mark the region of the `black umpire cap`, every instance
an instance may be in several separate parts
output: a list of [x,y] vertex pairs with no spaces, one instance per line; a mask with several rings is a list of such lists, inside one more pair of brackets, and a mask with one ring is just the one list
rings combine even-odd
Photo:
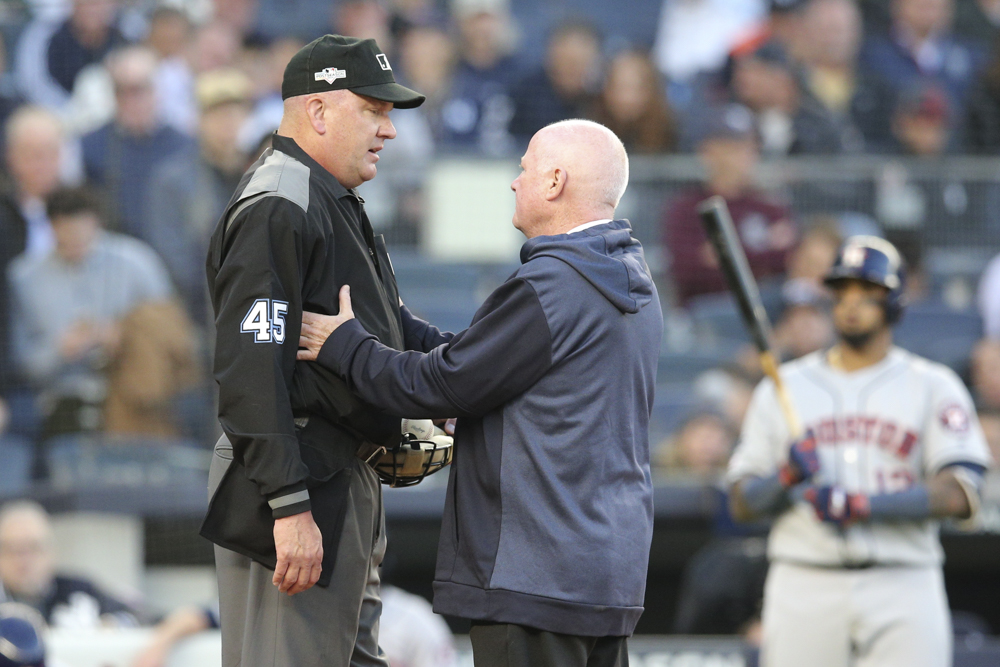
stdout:
[[395,82],[392,69],[386,56],[372,39],[361,39],[329,34],[315,40],[304,47],[292,57],[285,69],[282,85],[282,99],[303,95],[346,89],[361,95],[393,103],[396,108],[416,108],[424,102],[424,96]]

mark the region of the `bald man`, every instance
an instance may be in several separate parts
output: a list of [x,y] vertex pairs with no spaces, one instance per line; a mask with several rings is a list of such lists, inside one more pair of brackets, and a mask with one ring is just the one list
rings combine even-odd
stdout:
[[14,370],[15,366],[10,348],[12,315],[10,287],[6,279],[8,268],[15,258],[23,253],[36,257],[47,255],[55,246],[55,236],[46,213],[45,198],[60,185],[60,166],[64,148],[64,135],[61,122],[55,115],[41,107],[25,106],[12,113],[4,128],[4,153],[11,184],[9,191],[0,193],[0,295],[0,435],[5,431],[7,410],[5,399],[17,393],[24,393],[22,380]]
[[632,634],[642,610],[653,518],[647,426],[652,405],[662,324],[658,297],[639,243],[632,237],[629,222],[612,218],[628,182],[628,158],[619,138],[601,125],[574,119],[550,125],[533,136],[512,187],[515,194],[514,224],[528,239],[521,250],[522,266],[484,302],[467,331],[446,334],[402,311],[408,341],[418,351],[396,352],[355,318],[352,309],[366,307],[360,295],[341,289],[339,316],[304,314],[299,357],[336,372],[366,401],[389,412],[430,418],[459,417],[434,582],[434,611],[470,619],[476,667],[533,666],[609,667],[627,665],[626,637]]
[[135,614],[128,606],[104,593],[87,580],[63,576],[56,573],[55,539],[48,513],[34,501],[13,501],[0,508],[0,603],[15,602],[27,605],[39,612],[51,627],[95,628],[103,626],[134,626],[138,623]]
[[219,418],[225,435],[216,446],[210,473],[210,507],[201,533],[217,545],[223,667],[386,666],[377,644],[380,611],[378,570],[385,548],[380,482],[367,460],[378,446],[400,438],[400,418],[389,418],[354,396],[338,376],[316,365],[295,362],[302,309],[329,313],[338,310],[337,288],[344,283],[355,284],[365,301],[357,316],[388,345],[404,350],[404,333],[395,281],[382,238],[376,237],[355,188],[376,176],[380,149],[397,134],[389,116],[394,107],[413,108],[425,98],[395,83],[390,63],[374,41],[327,35],[309,44],[290,59],[283,78],[284,116],[269,148],[243,176],[210,242],[208,276],[216,323],[215,375],[219,385]]

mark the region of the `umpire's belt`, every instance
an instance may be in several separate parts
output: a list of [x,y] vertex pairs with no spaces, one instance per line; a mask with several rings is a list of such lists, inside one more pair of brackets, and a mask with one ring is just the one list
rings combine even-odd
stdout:
[[[332,438],[340,439],[344,438],[344,433],[322,418],[306,415],[293,418],[297,434],[304,434],[307,430],[315,437],[322,437],[324,431]],[[363,439],[355,449],[354,456],[369,463],[375,454],[381,450],[382,446]]]

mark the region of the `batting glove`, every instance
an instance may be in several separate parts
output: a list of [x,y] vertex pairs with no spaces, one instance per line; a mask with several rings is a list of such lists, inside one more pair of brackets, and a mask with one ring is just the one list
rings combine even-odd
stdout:
[[840,487],[834,486],[823,486],[807,488],[803,496],[813,507],[817,516],[821,521],[845,525],[868,519],[871,513],[870,504],[868,496],[862,493],[850,494]]
[[779,470],[779,479],[785,488],[790,488],[802,482],[810,479],[820,470],[820,464],[817,452],[817,445],[814,433],[810,428],[802,438],[792,444],[790,448],[787,461]]

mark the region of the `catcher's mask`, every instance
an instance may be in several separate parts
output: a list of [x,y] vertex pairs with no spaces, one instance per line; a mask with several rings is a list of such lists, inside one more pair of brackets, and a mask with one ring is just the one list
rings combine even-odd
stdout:
[[453,446],[451,437],[436,437],[431,440],[422,440],[410,433],[404,433],[398,444],[390,448],[382,447],[373,454],[369,461],[382,482],[392,487],[406,487],[420,483],[425,477],[439,471],[452,462]]

